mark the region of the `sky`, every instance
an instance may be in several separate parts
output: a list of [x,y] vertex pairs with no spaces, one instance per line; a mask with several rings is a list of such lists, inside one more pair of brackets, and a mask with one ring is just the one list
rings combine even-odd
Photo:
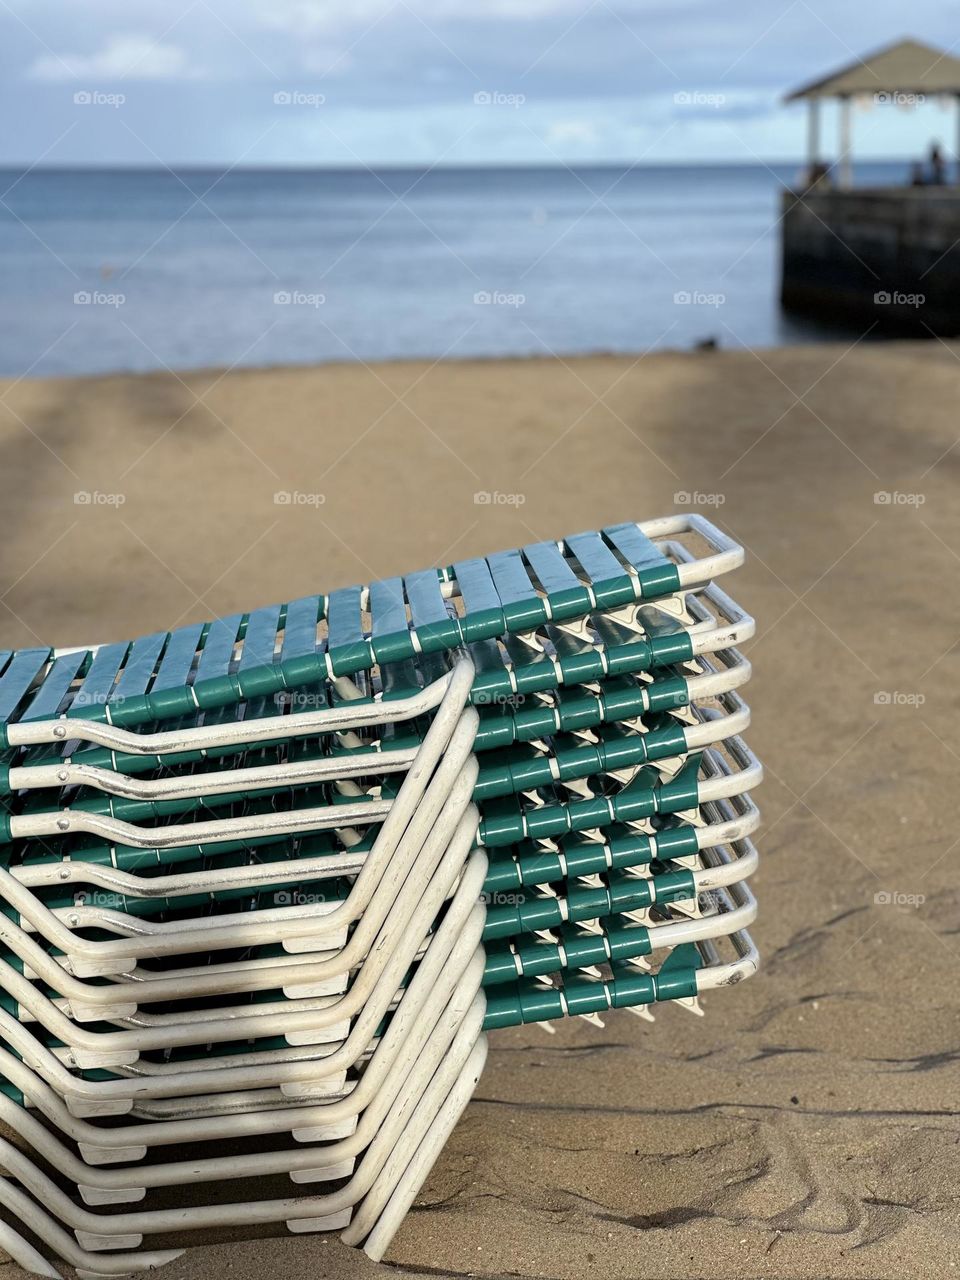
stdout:
[[[378,165],[740,162],[800,160],[805,140],[804,107],[781,105],[783,92],[907,34],[960,54],[956,6],[941,0],[802,0],[741,0],[727,7],[708,0],[250,0],[0,0],[0,165]],[[958,135],[953,109],[930,103],[913,112],[878,106],[856,112],[853,151],[861,159],[920,154],[935,136],[952,152]],[[832,144],[836,124],[827,112],[823,136]]]

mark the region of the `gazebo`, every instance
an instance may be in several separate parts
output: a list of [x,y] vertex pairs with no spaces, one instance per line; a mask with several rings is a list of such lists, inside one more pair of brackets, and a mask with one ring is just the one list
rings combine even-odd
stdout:
[[840,101],[839,186],[847,189],[852,183],[851,148],[851,105],[857,98],[908,105],[943,96],[954,97],[958,107],[957,130],[957,155],[960,159],[960,59],[930,45],[911,39],[905,39],[855,61],[827,76],[794,90],[785,97],[786,103],[805,99],[808,103],[808,174],[814,175],[820,167],[820,104],[825,99],[836,99]]

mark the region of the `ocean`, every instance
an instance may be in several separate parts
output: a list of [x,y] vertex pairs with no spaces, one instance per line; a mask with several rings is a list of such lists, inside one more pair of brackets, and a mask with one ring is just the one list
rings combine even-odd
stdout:
[[[0,374],[13,377],[220,366],[254,366],[400,358],[457,358],[685,349],[710,338],[723,347],[762,347],[835,338],[836,334],[783,315],[777,303],[779,184],[795,181],[796,166],[380,170],[0,170]],[[857,181],[903,181],[905,164],[862,166]]]

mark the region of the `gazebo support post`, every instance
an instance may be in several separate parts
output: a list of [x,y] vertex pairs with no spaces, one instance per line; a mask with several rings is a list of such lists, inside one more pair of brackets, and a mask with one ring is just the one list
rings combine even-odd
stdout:
[[[808,185],[812,183],[819,168],[820,156],[820,98],[811,96],[808,100],[807,166],[806,179]],[[960,110],[960,97],[958,97],[958,110]]]
[[840,97],[840,131],[839,186],[843,189],[849,189],[852,185],[851,136],[851,100],[848,96]]

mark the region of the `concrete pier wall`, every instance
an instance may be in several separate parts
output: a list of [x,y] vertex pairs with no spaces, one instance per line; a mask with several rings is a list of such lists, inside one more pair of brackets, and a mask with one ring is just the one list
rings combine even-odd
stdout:
[[786,308],[825,319],[846,320],[865,325],[876,321],[880,327],[894,331],[947,335],[960,335],[960,188],[904,188],[875,190],[788,192],[783,193],[781,301]]

